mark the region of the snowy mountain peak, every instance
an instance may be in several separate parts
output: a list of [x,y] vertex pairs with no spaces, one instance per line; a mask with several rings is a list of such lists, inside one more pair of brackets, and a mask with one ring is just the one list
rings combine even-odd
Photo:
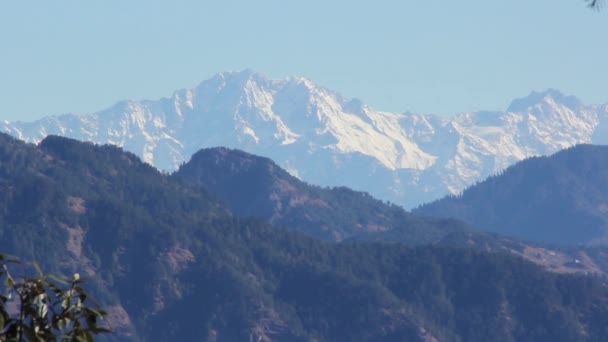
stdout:
[[584,105],[576,96],[569,96],[564,94],[558,90],[551,88],[541,92],[533,91],[526,97],[513,100],[507,110],[509,112],[516,112],[525,111],[529,108],[544,104],[553,105],[553,106],[560,105],[575,110],[582,108]]
[[251,70],[218,73],[193,88],[176,91],[172,97],[154,101],[122,101],[107,109],[91,114],[78,116],[70,114],[47,117],[31,123],[0,121],[0,130],[31,142],[38,142],[51,133],[83,140],[118,145],[141,156],[143,160],[165,170],[174,170],[200,148],[220,146],[239,149],[271,158],[301,179],[324,186],[345,185],[409,207],[437,198],[449,192],[458,193],[471,184],[497,172],[524,158],[550,153],[578,143],[608,143],[608,110],[606,105],[585,106],[576,98],[551,89],[514,100],[507,112],[484,112],[464,113],[450,118],[416,113],[394,113],[378,111],[357,99],[350,99],[301,77],[270,79]]
[[[276,80],[269,80],[263,76],[248,70],[241,72],[221,73],[202,83],[193,91],[193,114],[200,118],[207,117],[207,125],[235,131],[234,140],[230,141],[230,137],[218,138],[213,143],[241,149],[245,144],[250,152],[255,152],[276,144],[283,145],[297,144],[305,153],[312,153],[320,149],[342,154],[359,153],[374,159],[383,166],[392,170],[404,168],[413,169],[425,169],[434,163],[434,157],[423,152],[400,128],[397,122],[398,116],[377,112],[366,106],[359,100],[349,100],[334,92],[317,86],[306,78],[291,78]],[[177,112],[183,113],[180,105]]]
[[217,74],[210,79],[212,80],[216,79],[220,79],[228,83],[232,83],[243,84],[252,79],[263,80],[267,79],[262,75],[257,73],[250,69],[244,69],[246,70],[232,71],[222,72]]

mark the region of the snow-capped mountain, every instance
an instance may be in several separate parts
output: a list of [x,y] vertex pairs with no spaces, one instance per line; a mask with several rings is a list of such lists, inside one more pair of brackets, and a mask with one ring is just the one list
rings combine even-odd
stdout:
[[47,117],[34,122],[1,122],[0,129],[26,141],[38,142],[50,133],[94,142],[115,144],[139,155],[147,162],[163,170],[172,171],[199,149],[216,146],[235,148],[271,158],[295,175],[310,183],[329,186],[344,185],[405,206],[409,208],[449,193],[458,193],[469,185],[501,170],[515,162],[534,155],[545,155],[578,143],[608,144],[608,105],[585,106],[578,99],[550,90],[513,101],[507,112],[486,112],[464,113],[451,118],[411,113],[391,113],[374,110],[355,99],[351,100],[302,78],[271,80],[250,71],[221,73],[193,88],[177,91],[172,97],[154,101],[123,101],[103,111],[84,115],[67,114]]

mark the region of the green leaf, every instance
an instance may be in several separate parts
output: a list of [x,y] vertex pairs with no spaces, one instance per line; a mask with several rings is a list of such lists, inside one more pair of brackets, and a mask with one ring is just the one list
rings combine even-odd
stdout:
[[87,342],[94,342],[94,341],[93,337],[89,331],[85,331],[85,336],[87,340]]
[[86,296],[86,292],[82,287],[78,286],[74,286],[73,289],[79,293],[81,294],[85,294]]
[[109,328],[99,327],[97,326],[93,328],[92,327],[91,331],[96,334],[107,333],[112,333],[112,330],[108,329]]
[[67,310],[69,306],[69,298],[67,297],[65,298],[64,298],[61,304],[61,306],[63,310]]
[[69,282],[68,282],[64,279],[58,277],[52,274],[47,274],[47,277],[60,284],[65,285],[69,285]]
[[21,262],[16,257],[11,255],[5,254],[0,254],[0,261],[4,261],[7,263],[15,263],[19,264]]
[[46,282],[46,285],[55,293],[56,297],[59,297],[62,293],[63,295],[63,290],[59,288],[59,287],[54,284],[50,282]]
[[39,264],[35,261],[32,262],[32,263],[36,270],[40,276],[44,276],[44,274]]
[[5,283],[6,287],[9,288],[13,288],[15,284],[13,279],[10,276],[6,278]]

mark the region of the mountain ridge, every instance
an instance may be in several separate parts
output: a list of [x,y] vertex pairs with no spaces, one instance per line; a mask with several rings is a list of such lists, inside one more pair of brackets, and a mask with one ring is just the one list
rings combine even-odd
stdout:
[[195,152],[204,147],[224,146],[243,150],[273,159],[282,167],[303,180],[323,186],[345,186],[370,193],[376,197],[411,208],[450,193],[458,193],[470,185],[502,170],[517,161],[536,155],[546,155],[578,143],[608,143],[608,109],[608,105],[584,105],[574,97],[564,95],[555,90],[533,92],[525,98],[514,100],[510,107],[519,111],[463,113],[450,118],[416,113],[392,113],[375,110],[356,99],[347,99],[336,92],[317,86],[309,79],[293,77],[273,80],[249,70],[220,73],[190,89],[177,90],[171,97],[158,100],[122,101],[102,111],[84,115],[67,114],[43,118],[34,122],[0,122],[0,130],[29,142],[38,142],[50,133],[93,142],[115,144],[141,156],[143,160],[165,171],[174,171]]
[[27,144],[0,132],[0,240],[6,251],[21,258],[39,260],[43,269],[58,275],[80,273],[91,281],[87,285],[96,300],[110,311],[108,321],[115,332],[107,339],[133,341],[239,341],[246,340],[269,341],[499,341],[598,341],[606,334],[608,311],[608,289],[604,278],[588,275],[567,275],[551,273],[520,258],[502,253],[488,253],[467,249],[426,247],[408,248],[399,244],[352,242],[336,244],[318,240],[271,226],[264,221],[235,217],[201,187],[187,186],[146,164],[133,154],[111,145],[100,146],[55,136],[46,137],[39,145]]
[[400,228],[409,236],[409,240],[402,243],[409,245],[431,244],[450,232],[471,232],[474,228],[452,221],[453,228],[444,230],[441,226],[448,226],[434,219],[425,220],[410,214],[401,207],[375,199],[367,193],[355,191],[345,187],[328,187],[324,188],[306,183],[291,175],[269,158],[253,155],[243,151],[219,147],[203,149],[194,154],[191,159],[170,176],[192,186],[200,186],[218,197],[224,205],[235,214],[242,217],[255,217],[267,220],[274,225],[302,232],[313,237],[336,242],[351,238],[359,234],[390,230]]
[[253,155],[243,151],[220,147],[200,150],[192,156],[191,160],[181,166],[171,177],[193,187],[201,187],[217,197],[220,202],[234,214],[241,217],[253,217],[265,220],[277,227],[293,230],[324,240],[335,242],[375,241],[412,246],[430,245],[443,247],[470,248],[483,251],[513,254],[538,264],[553,272],[595,274],[608,274],[607,258],[603,247],[593,248],[576,246],[560,247],[541,241],[532,242],[525,238],[519,239],[510,237],[509,231],[502,231],[500,235],[482,230],[453,218],[438,215],[424,216],[417,212],[409,213],[399,206],[378,200],[368,194],[341,187],[321,187],[309,184],[294,177],[268,158]]
[[608,191],[608,146],[590,145],[582,144],[560,151],[550,156],[542,156],[530,158],[511,166],[501,173],[485,180],[469,188],[459,195],[446,197],[417,208],[412,212],[437,217],[450,217],[462,220],[479,228],[515,237],[565,245],[607,244],[608,240],[608,199],[606,195]]

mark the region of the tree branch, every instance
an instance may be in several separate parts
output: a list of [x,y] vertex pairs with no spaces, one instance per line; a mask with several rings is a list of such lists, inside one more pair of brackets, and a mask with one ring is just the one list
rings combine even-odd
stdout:
[[593,8],[591,9],[599,10],[602,6],[603,0],[586,0],[584,1],[588,3],[588,7]]

